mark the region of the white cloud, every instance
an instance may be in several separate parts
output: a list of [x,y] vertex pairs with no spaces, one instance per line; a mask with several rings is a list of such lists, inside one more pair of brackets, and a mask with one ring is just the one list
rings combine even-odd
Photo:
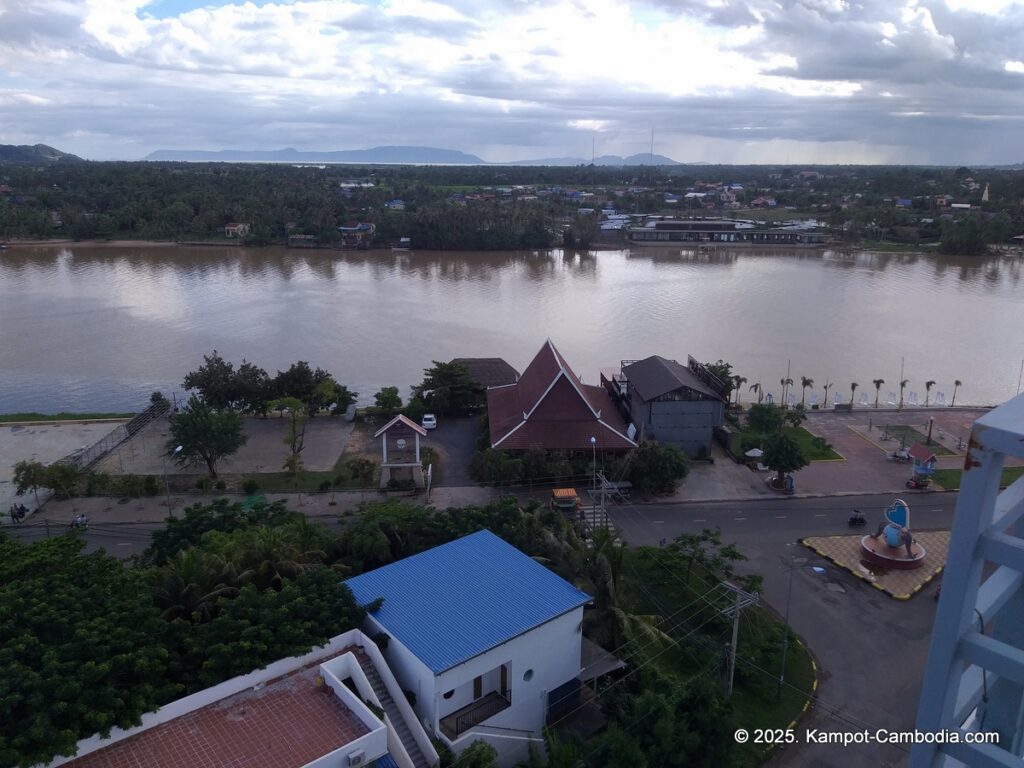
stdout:
[[[959,151],[1016,152],[1008,118],[1024,112],[1017,74],[1024,73],[1018,47],[1024,36],[1024,4],[979,0],[699,0],[555,0],[539,3],[486,0],[312,0],[226,3],[157,18],[158,3],[140,0],[0,0],[0,103],[21,107],[0,111],[0,134],[37,136],[93,156],[166,146],[343,148],[386,143],[426,144],[503,153],[494,160],[590,153],[581,132],[602,132],[603,152],[625,154],[646,150],[650,128],[656,127],[660,151],[686,153],[689,160],[735,159],[779,151],[804,163],[833,145],[852,157],[866,157],[881,140],[920,147],[920,126],[930,126],[929,143],[936,159],[949,160]],[[982,140],[972,133],[982,121],[991,134]]]

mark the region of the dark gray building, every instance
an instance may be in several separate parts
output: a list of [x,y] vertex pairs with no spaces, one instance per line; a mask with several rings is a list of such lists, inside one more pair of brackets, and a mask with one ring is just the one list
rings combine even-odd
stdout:
[[623,361],[619,372],[602,372],[601,379],[627,420],[636,430],[636,439],[651,439],[674,444],[693,456],[703,450],[710,451],[713,429],[723,423],[727,389],[724,383],[693,358],[689,358],[687,366],[658,355],[638,361]]

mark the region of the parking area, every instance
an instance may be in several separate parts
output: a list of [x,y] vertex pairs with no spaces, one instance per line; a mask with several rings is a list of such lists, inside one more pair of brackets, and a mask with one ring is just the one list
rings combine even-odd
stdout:
[[[285,441],[290,419],[274,415],[266,419],[246,418],[243,422],[248,441],[236,454],[218,463],[218,471],[225,473],[257,473],[281,471],[290,450]],[[170,438],[169,423],[165,418],[155,422],[103,458],[97,465],[98,470],[114,475],[132,474],[143,475],[160,475],[164,470],[167,442]],[[316,471],[331,470],[339,458],[352,431],[353,424],[339,417],[318,417],[307,422],[302,457],[305,469]],[[198,466],[189,471],[195,474],[205,474],[205,467]],[[169,466],[168,471],[178,475],[183,473]]]
[[[13,483],[14,465],[21,460],[33,460],[48,464],[96,442],[101,439],[123,422],[118,420],[97,422],[63,422],[41,423],[19,426],[0,426],[0,514],[6,515],[8,509],[16,500],[30,508],[35,507],[33,494],[21,497],[16,496]],[[3,523],[11,523],[8,517],[3,519]],[[41,491],[40,502],[44,498]]]
[[438,451],[441,465],[440,478],[436,485],[440,487],[455,487],[472,486],[476,484],[469,475],[469,465],[476,448],[482,422],[477,417],[461,418],[438,417],[438,426],[429,432],[423,444]]

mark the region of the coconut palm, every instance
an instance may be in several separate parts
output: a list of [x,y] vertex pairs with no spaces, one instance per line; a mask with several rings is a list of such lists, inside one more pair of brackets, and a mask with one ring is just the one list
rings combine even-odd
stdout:
[[931,389],[936,383],[933,379],[925,382],[926,396],[925,407],[929,406],[930,392]]
[[851,390],[851,399],[850,404],[854,404],[855,392],[859,385],[857,382],[852,382],[850,386]]
[[162,567],[151,571],[150,583],[155,604],[161,609],[163,618],[170,620],[177,618],[191,619],[201,623],[210,620],[215,615],[217,601],[222,597],[232,598],[238,594],[239,578],[232,564],[219,555],[192,547],[179,552]]
[[802,392],[801,403],[802,408],[805,404],[806,389],[813,387],[814,383],[813,378],[805,377],[802,376],[801,379]]
[[881,386],[885,383],[884,379],[879,378],[872,381],[876,388],[876,397],[874,407],[877,408],[879,407],[879,402],[880,390]]
[[909,379],[905,379],[900,382],[900,389],[899,408],[902,409],[904,402],[904,391],[909,382]]
[[735,375],[732,377],[734,382],[736,393],[736,405],[738,406],[740,402],[741,392],[741,386],[747,382],[747,378],[739,375]]
[[787,408],[787,387],[794,385],[794,379],[787,377],[785,377],[779,380],[782,387],[782,404],[783,408]]
[[758,403],[760,404],[763,399],[763,391],[759,382],[750,386],[749,391],[757,393],[758,397]]
[[958,388],[963,385],[960,380],[955,380],[953,393],[952,400],[950,404],[950,408],[954,406]]
[[823,406],[827,408],[828,402],[828,391],[833,385],[827,380],[825,386],[824,384],[824,389]]

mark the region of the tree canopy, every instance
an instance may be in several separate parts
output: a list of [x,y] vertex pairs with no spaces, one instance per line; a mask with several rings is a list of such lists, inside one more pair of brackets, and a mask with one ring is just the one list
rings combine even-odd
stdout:
[[414,388],[414,395],[422,398],[426,406],[439,414],[446,415],[464,414],[481,405],[483,401],[483,389],[472,378],[467,368],[461,364],[433,361],[433,367],[424,370],[424,378],[421,384]]
[[763,462],[770,469],[778,473],[775,483],[777,487],[782,488],[785,482],[785,475],[803,468],[809,463],[805,457],[799,444],[791,437],[783,433],[777,433],[768,438],[765,443]]
[[184,407],[170,418],[171,439],[166,443],[167,453],[178,465],[186,466],[195,465],[201,462],[206,465],[211,478],[217,478],[216,465],[220,460],[237,452],[248,440],[243,430],[241,419],[235,411],[219,410],[193,395]]

